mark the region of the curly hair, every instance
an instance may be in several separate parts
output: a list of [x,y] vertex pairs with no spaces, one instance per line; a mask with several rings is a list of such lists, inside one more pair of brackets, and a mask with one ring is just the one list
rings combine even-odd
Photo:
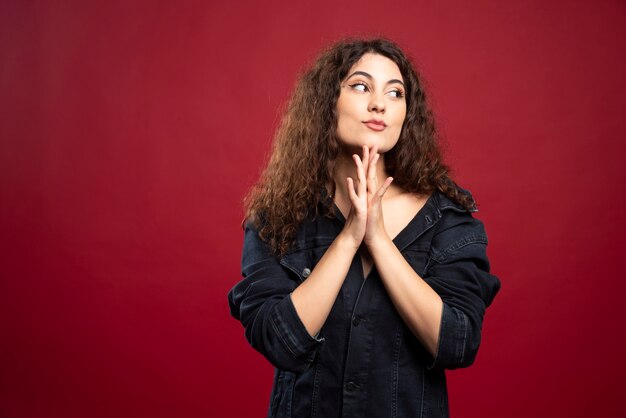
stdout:
[[294,243],[297,230],[307,218],[318,216],[333,216],[331,193],[326,193],[326,184],[334,185],[332,179],[335,161],[340,151],[340,143],[336,136],[337,118],[336,107],[342,81],[352,66],[367,52],[386,56],[398,66],[406,86],[406,116],[397,144],[384,155],[388,174],[394,177],[394,182],[406,191],[426,195],[438,190],[468,210],[474,209],[474,202],[470,195],[459,189],[449,176],[449,168],[443,163],[433,116],[427,102],[421,78],[407,57],[397,45],[387,39],[341,40],[321,54],[310,69],[303,74],[297,83],[275,135],[270,159],[258,182],[254,185],[244,200],[247,219],[253,222],[261,237],[278,256],[284,255]]

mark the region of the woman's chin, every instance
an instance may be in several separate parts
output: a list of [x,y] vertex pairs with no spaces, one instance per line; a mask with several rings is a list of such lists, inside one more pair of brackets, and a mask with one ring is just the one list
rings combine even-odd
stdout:
[[[378,149],[378,153],[383,154],[390,150],[394,146],[392,146],[386,141],[380,139],[382,138],[363,138],[361,143],[354,142],[346,143],[341,143],[341,147],[343,152],[351,155],[354,154],[362,155],[362,147],[366,146],[371,150],[375,145]],[[395,142],[392,144],[395,145]]]

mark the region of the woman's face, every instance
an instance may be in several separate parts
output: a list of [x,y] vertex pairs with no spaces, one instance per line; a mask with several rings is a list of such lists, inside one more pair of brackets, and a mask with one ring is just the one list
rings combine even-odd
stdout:
[[384,56],[372,53],[367,53],[356,63],[351,67],[346,78],[342,80],[340,93],[337,104],[337,136],[341,144],[352,152],[357,152],[364,144],[370,148],[377,144],[380,154],[388,151],[397,143],[406,114],[405,86],[400,70],[394,62]]

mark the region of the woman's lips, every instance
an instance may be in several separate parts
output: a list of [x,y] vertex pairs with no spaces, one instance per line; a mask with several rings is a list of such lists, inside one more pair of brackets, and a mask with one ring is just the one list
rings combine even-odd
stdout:
[[378,132],[383,131],[386,127],[385,123],[381,121],[377,121],[369,120],[371,121],[367,121],[363,122],[368,128]]

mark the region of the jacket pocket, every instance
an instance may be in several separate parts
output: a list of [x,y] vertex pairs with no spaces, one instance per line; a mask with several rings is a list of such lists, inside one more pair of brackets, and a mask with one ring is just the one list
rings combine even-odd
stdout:
[[287,254],[280,260],[280,264],[292,273],[293,272],[298,283],[302,283],[307,278],[326,251],[332,242],[332,240],[327,240],[320,245],[295,250]]

